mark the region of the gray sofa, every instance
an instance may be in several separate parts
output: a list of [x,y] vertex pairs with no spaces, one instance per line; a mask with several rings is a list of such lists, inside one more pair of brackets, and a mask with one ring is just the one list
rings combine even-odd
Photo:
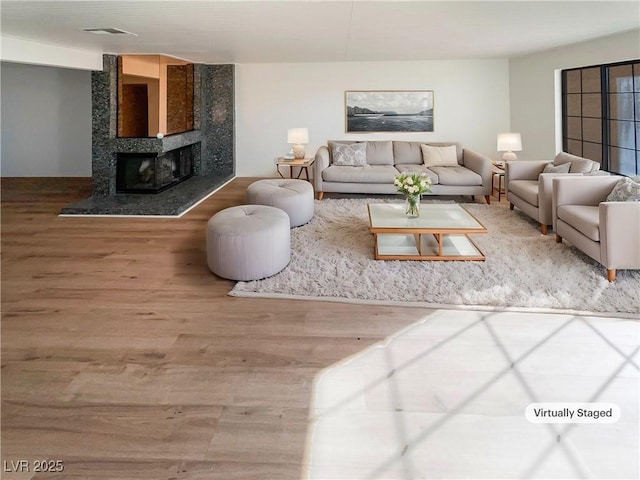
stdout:
[[[320,201],[325,192],[378,194],[393,194],[398,192],[393,184],[395,175],[404,172],[424,173],[432,180],[431,191],[433,195],[483,195],[489,204],[492,184],[492,164],[490,159],[483,155],[462,147],[459,143],[451,142],[373,141],[366,141],[366,166],[339,166],[333,164],[331,144],[352,144],[361,142],[335,141],[319,148],[315,156],[314,171],[314,187]],[[421,144],[438,147],[455,145],[458,166],[446,166],[426,167],[423,161]]]

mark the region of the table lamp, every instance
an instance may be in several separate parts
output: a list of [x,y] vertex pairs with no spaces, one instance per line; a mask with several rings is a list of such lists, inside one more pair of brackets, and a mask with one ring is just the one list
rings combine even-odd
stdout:
[[517,156],[514,152],[518,151],[522,151],[521,133],[499,133],[497,136],[497,150],[505,152],[501,158],[505,161],[510,161],[517,160]]
[[295,159],[301,159],[305,158],[305,149],[304,145],[308,143],[309,137],[308,128],[292,128],[288,129],[287,138],[288,143],[293,144],[293,153]]

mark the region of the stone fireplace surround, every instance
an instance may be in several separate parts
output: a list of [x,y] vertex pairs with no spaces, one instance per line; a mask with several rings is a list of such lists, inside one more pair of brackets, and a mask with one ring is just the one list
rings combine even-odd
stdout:
[[[103,71],[92,72],[92,177],[93,189],[91,197],[63,208],[60,214],[69,215],[145,215],[178,216],[234,177],[235,170],[234,93],[234,65],[194,64],[194,130],[160,138],[117,138],[117,55],[103,55]],[[118,153],[162,153],[190,145],[194,145],[193,176],[173,187],[156,194],[116,194],[116,169]]]

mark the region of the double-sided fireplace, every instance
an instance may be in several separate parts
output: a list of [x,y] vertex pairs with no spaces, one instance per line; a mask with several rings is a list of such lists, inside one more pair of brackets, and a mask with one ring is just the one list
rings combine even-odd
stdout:
[[194,157],[193,146],[189,146],[162,153],[118,153],[116,169],[116,193],[158,193],[185,180],[194,174]]
[[[156,55],[142,55],[126,61],[115,55],[103,55],[103,69],[91,71],[92,120],[91,125],[91,164],[92,186],[91,196],[62,209],[65,214],[179,216],[233,177],[235,173],[235,108],[234,65],[210,65],[198,63],[182,68],[183,61],[160,58]],[[146,101],[139,100],[145,95],[137,91],[137,85],[146,85]],[[140,121],[138,116],[145,112],[147,121]],[[134,92],[124,90],[123,85],[129,85]],[[163,68],[177,63],[178,69]],[[133,105],[125,105],[133,97]]]

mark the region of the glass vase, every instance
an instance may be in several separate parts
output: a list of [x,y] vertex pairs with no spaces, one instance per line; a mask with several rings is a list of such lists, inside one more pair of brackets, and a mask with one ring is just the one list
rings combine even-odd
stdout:
[[406,195],[406,216],[410,218],[418,218],[420,215],[420,195]]

